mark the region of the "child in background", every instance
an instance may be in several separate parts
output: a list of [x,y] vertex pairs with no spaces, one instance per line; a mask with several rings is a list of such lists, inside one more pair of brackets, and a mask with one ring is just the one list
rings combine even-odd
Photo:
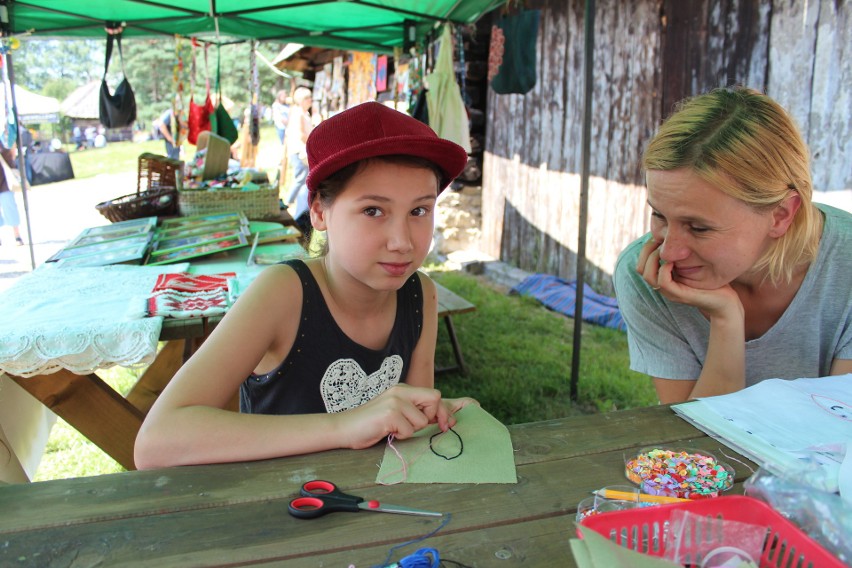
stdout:
[[[430,278],[417,272],[431,245],[437,195],[462,171],[468,157],[460,146],[437,137],[427,125],[378,103],[363,103],[318,125],[308,140],[310,218],[314,227],[327,233],[327,252],[320,258],[275,265],[262,272],[192,358],[178,372],[149,412],[136,441],[135,456],[137,468],[263,459],[340,448],[368,448],[390,434],[403,440],[433,422],[445,430],[455,423],[453,414],[473,399],[443,399],[434,387],[434,354],[437,331],[437,292]],[[225,409],[239,389],[241,414]]]

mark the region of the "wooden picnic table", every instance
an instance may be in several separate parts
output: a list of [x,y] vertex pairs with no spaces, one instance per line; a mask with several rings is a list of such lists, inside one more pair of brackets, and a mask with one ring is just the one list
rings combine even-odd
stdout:
[[[156,399],[181,366],[221,320],[221,316],[212,317],[164,320],[159,339],[165,342],[152,363],[125,398],[95,373],[77,374],[65,369],[50,374],[22,377],[7,373],[12,380],[80,432],[126,469],[134,470],[133,449],[135,439],[142,422]],[[472,311],[476,306],[438,284],[439,317],[446,323],[456,361],[456,365],[438,369],[437,372],[459,369],[466,373],[464,361],[451,319],[453,315]],[[236,395],[232,404],[234,410],[238,410],[238,399]],[[245,257],[239,256],[241,262],[245,267]],[[246,253],[245,249],[235,252]]]
[[[375,481],[385,444],[362,450],[337,450],[302,456],[254,462],[170,468],[0,487],[0,565],[29,566],[67,565],[202,566],[370,566],[382,564],[392,546],[423,536],[439,526],[440,519],[402,515],[337,513],[313,520],[294,519],[286,507],[304,482],[316,478],[335,482],[342,490],[368,499],[451,514],[448,524],[434,536],[399,550],[392,561],[425,546],[437,549],[442,558],[477,567],[540,566],[575,567],[568,540],[574,537],[577,503],[602,486],[625,483],[624,455],[641,446],[685,446],[754,464],[682,420],[667,406],[652,407],[509,426],[518,476],[518,484],[417,484],[377,485]],[[736,484],[730,493],[742,493],[742,483],[751,473],[745,466],[727,459],[736,465]]]

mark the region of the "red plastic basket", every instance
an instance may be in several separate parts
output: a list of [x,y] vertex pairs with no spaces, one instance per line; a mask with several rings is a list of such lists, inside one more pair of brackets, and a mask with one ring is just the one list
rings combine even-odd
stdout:
[[671,516],[674,511],[683,510],[708,517],[766,526],[767,535],[760,561],[760,568],[845,568],[843,563],[764,502],[745,496],[726,496],[717,498],[603,513],[587,517],[580,523],[626,548],[652,556],[661,557],[665,555],[665,544]]

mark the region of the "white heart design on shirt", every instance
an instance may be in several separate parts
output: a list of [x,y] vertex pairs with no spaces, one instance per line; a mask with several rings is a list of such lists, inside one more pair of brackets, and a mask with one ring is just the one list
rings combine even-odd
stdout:
[[320,385],[320,390],[327,412],[334,413],[357,407],[374,398],[392,386],[399,383],[403,367],[402,357],[398,355],[392,355],[383,361],[380,369],[368,376],[354,359],[341,359],[332,363],[325,372]]

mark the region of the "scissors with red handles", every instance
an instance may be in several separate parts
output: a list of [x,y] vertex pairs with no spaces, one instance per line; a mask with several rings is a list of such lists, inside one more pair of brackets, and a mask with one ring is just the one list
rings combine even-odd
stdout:
[[307,519],[319,517],[332,512],[353,512],[368,511],[441,517],[442,513],[380,503],[379,501],[373,500],[367,501],[360,497],[344,493],[338,489],[336,485],[330,482],[321,480],[311,480],[302,485],[300,492],[301,496],[292,500],[288,507],[289,513],[294,517]]

